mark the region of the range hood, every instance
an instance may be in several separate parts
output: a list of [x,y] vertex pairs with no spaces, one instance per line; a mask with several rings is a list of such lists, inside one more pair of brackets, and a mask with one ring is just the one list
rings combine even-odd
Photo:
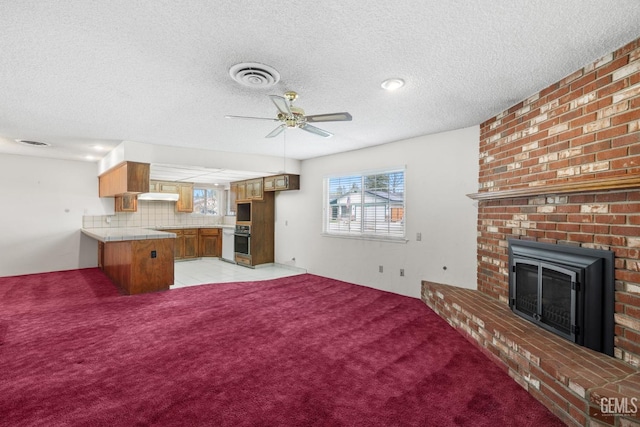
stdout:
[[138,201],[139,200],[165,201],[169,201],[176,202],[179,198],[179,194],[173,193],[168,193],[150,192],[148,193],[142,193],[137,196]]

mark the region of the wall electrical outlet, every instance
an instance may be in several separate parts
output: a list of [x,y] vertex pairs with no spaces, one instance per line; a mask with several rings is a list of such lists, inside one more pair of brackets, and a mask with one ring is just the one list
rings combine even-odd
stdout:
[[383,273],[383,267],[381,264],[379,267],[379,273]]
[[400,269],[400,276],[403,277],[404,277],[405,273],[404,275],[404,269]]
[[416,235],[416,241],[420,241],[422,240],[422,236],[420,232],[419,231]]

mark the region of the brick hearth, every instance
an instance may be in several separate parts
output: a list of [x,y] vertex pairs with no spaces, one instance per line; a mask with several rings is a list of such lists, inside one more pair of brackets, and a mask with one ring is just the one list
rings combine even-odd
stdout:
[[[633,396],[640,397],[640,373],[637,369],[622,361],[577,345],[532,324],[513,314],[507,305],[476,290],[466,289],[423,281],[422,286],[422,299],[426,304],[507,371],[509,375],[566,423],[571,426],[587,425],[587,419],[596,420],[606,425],[627,426],[640,425],[640,414],[628,417],[608,413],[602,414],[600,402],[623,402]],[[635,402],[640,408],[640,400]],[[629,399],[629,408],[633,409]]]

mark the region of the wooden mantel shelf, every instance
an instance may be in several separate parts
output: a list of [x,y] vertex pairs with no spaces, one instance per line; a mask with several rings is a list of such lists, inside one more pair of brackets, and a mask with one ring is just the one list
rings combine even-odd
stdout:
[[630,176],[621,176],[577,182],[569,182],[547,185],[542,185],[498,191],[492,191],[468,194],[466,195],[472,199],[481,201],[535,196],[574,193],[591,192],[595,192],[611,190],[623,190],[640,188],[640,176],[636,175]]

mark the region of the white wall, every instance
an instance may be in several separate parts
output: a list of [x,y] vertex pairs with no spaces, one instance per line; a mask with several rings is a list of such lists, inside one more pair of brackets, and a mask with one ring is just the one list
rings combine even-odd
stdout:
[[83,215],[100,215],[113,213],[113,198],[98,199],[97,163],[40,158],[27,156],[0,154],[0,223],[2,227],[2,237],[0,241],[0,276],[7,276],[93,267],[97,265],[97,242],[80,233]]
[[[276,195],[276,262],[306,268],[309,273],[316,274],[419,298],[422,279],[467,288],[476,289],[476,261],[477,211],[476,204],[465,195],[477,192],[479,125],[469,128],[397,142],[375,147],[303,161],[301,167],[301,191],[282,192]],[[321,236],[322,228],[323,178],[327,175],[362,171],[406,165],[406,226],[408,243],[395,243]],[[422,241],[416,241],[417,232],[422,233]],[[400,278],[399,271],[403,267],[406,276]],[[378,266],[383,264],[384,272],[379,274]]]
[[[302,267],[313,273],[415,297],[419,296],[421,279],[470,288],[476,288],[476,206],[465,194],[477,192],[479,126],[468,128],[301,162],[301,191],[280,192],[276,197],[276,262]],[[97,243],[80,232],[83,215],[113,215],[113,198],[98,199],[98,165],[94,163],[1,154],[0,159],[0,185],[2,237],[0,241],[0,276],[6,276],[92,267],[96,266]],[[399,166],[406,165],[407,243],[393,243],[321,237],[323,178],[327,175]],[[422,242],[415,241],[416,232],[422,232]],[[405,277],[399,277],[399,268],[405,268]],[[378,265],[384,265],[384,273],[378,273]]]

